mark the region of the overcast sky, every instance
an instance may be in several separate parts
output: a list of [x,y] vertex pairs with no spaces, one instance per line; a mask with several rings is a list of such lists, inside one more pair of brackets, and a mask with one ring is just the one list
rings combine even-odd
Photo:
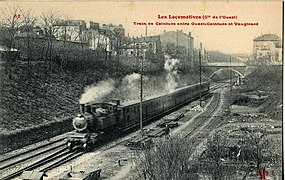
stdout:
[[[180,29],[187,33],[191,31],[195,42],[194,46],[198,48],[200,41],[207,50],[216,50],[227,53],[252,53],[252,39],[263,34],[270,33],[277,34],[280,38],[282,34],[282,2],[265,2],[221,2],[211,2],[207,1],[201,2],[183,2],[108,2],[58,2],[25,2],[18,3],[21,8],[28,9],[32,9],[38,15],[47,10],[52,9],[58,10],[61,13],[67,15],[73,19],[77,19],[89,21],[91,20],[101,23],[105,23],[122,24],[126,31],[126,35],[135,36],[145,35],[145,26],[135,26],[133,22],[185,22],[189,23],[193,22],[197,23],[202,22],[217,22],[221,23],[238,22],[245,23],[243,22],[258,23],[258,26],[247,27],[241,26],[190,26],[186,25],[164,26],[148,26],[148,35],[155,35],[163,33],[164,30],[170,31]],[[197,16],[210,15],[211,17],[206,20],[200,19],[187,19],[183,20],[163,19],[158,19],[158,15],[164,15],[168,17],[170,15],[179,15],[183,16],[190,15]],[[238,19],[212,19],[213,15],[220,16],[236,16]],[[9,7],[16,3],[0,2],[0,7]]]

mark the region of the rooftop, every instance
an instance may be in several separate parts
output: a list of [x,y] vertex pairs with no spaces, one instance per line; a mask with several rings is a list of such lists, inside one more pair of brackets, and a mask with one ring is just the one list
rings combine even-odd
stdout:
[[84,20],[60,20],[56,23],[54,24],[57,26],[79,26],[83,25],[81,26],[86,26],[86,24]]
[[253,39],[253,41],[281,41],[281,38],[278,36],[274,34],[265,34],[263,35],[262,35],[258,37]]
[[133,42],[148,42],[159,41],[160,40],[160,36],[158,35],[154,36],[149,36],[145,37],[135,38],[131,41]]

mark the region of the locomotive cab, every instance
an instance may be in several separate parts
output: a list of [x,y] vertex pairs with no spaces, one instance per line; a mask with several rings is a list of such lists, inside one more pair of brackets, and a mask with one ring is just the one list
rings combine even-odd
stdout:
[[94,110],[95,115],[98,120],[97,121],[97,126],[98,130],[102,130],[108,128],[114,128],[114,127],[117,123],[117,118],[116,120],[117,114],[117,104],[116,104],[112,102],[106,102],[102,103],[98,103],[94,104],[95,108],[95,112]]

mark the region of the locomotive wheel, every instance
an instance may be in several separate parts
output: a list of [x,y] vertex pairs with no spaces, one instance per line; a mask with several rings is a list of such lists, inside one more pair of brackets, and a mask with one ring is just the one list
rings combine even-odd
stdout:
[[82,146],[82,147],[84,151],[88,151],[92,150],[93,146],[93,144],[91,143],[84,143]]
[[88,151],[89,147],[87,143],[84,143],[82,146],[84,151]]
[[73,149],[74,145],[72,142],[68,142],[67,145],[70,151]]

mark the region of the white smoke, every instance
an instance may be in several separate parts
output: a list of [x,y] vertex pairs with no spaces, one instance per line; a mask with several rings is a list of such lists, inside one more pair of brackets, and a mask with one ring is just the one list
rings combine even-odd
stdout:
[[133,74],[127,75],[123,78],[122,83],[125,84],[132,86],[134,82],[138,82],[140,79],[140,74],[136,73],[131,73]]
[[111,79],[107,79],[109,80],[101,81],[95,85],[91,85],[86,87],[85,90],[80,99],[80,104],[84,104],[93,101],[102,101],[104,97],[110,94],[115,88],[115,81]]
[[[121,88],[122,93],[123,93],[127,96],[123,97],[127,99],[139,98],[140,94],[140,74],[136,73],[131,73],[133,74],[127,75],[122,79],[120,90]],[[143,80],[144,82],[148,80],[149,78],[147,76],[143,76]]]
[[178,82],[179,76],[177,71],[178,67],[179,61],[178,59],[171,59],[169,56],[165,55],[165,61],[164,68],[167,73],[166,79],[167,81],[165,86],[166,90],[170,93],[174,91],[178,86]]

